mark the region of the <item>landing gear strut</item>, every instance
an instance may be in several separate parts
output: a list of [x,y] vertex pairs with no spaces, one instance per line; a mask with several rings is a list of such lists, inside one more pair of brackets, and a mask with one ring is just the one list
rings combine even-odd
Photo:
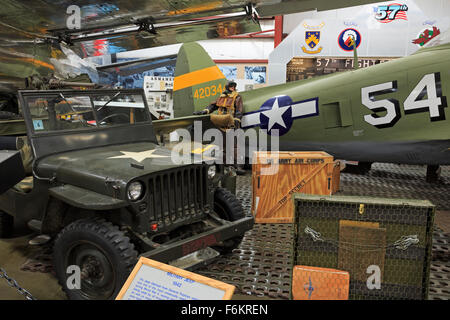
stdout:
[[428,165],[427,167],[426,178],[426,182],[430,183],[434,183],[438,182],[441,173],[441,169],[439,165]]
[[368,173],[370,171],[372,164],[371,162],[359,162],[358,165],[346,165],[345,169],[341,172],[348,173],[350,173],[355,174],[364,175]]

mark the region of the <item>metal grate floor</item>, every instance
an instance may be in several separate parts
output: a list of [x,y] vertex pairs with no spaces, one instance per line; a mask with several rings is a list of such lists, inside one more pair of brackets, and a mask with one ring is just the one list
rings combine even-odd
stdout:
[[[195,271],[200,274],[235,285],[237,289],[236,293],[245,294],[257,297],[264,297],[276,299],[289,299],[293,264],[293,224],[255,224],[254,228],[246,233],[241,245],[231,253],[220,257],[212,263]],[[427,199],[437,206],[437,210],[450,210],[450,167],[442,167],[441,181],[437,184],[425,183],[426,168],[421,166],[415,166],[375,163],[368,175],[341,174],[341,182],[340,195],[355,195],[394,198],[417,199]],[[436,300],[450,300],[450,235],[437,228],[433,235],[433,254],[430,277],[429,299]],[[246,215],[251,215],[251,174],[244,176],[239,176],[237,182],[237,196],[242,202]]]
[[425,199],[430,201],[437,206],[437,210],[450,210],[450,199],[449,195],[450,187],[450,166],[443,166],[439,183],[428,183],[425,181],[426,171],[426,166],[400,165],[380,163],[376,163],[372,165],[372,170],[366,175],[347,174],[345,173],[341,174],[341,185],[338,194],[343,195],[368,196],[391,198],[414,199]]

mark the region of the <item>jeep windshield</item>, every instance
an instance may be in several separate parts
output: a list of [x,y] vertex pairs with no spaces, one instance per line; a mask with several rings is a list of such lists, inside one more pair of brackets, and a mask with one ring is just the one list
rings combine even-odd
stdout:
[[152,125],[150,114],[144,96],[143,90],[132,89],[110,90],[101,89],[97,90],[19,90],[19,97],[23,112],[28,134],[36,159],[52,154],[83,149],[123,144],[133,144],[141,142],[148,142],[153,145],[158,143]]
[[55,90],[51,95],[45,96],[31,96],[25,98],[25,103],[28,109],[32,122],[32,129],[35,134],[54,131],[76,130],[91,129],[111,126],[124,125],[132,125],[150,121],[150,116],[147,111],[141,94],[117,91],[93,94],[83,94],[83,91],[71,92],[59,91]]

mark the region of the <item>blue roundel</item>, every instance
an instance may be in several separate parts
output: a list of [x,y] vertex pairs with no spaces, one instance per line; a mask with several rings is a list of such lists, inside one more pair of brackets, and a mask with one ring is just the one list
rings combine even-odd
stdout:
[[359,31],[353,28],[347,28],[341,32],[338,38],[338,41],[340,48],[346,51],[353,51],[353,43],[356,42],[356,47],[358,48],[361,43],[361,35]]
[[[283,95],[279,96],[273,97],[264,102],[260,108],[260,128],[267,131],[268,135],[276,135],[281,136],[285,134],[289,131],[291,127],[293,122],[291,104],[292,106],[292,100],[289,96]],[[279,130],[277,134],[271,131],[275,129]]]

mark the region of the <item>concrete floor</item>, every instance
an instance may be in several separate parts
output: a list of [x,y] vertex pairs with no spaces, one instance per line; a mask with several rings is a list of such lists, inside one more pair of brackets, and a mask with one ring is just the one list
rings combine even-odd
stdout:
[[[31,293],[36,299],[43,300],[57,300],[66,299],[65,293],[61,289],[55,277],[52,273],[46,273],[25,271],[21,271],[20,268],[26,261],[36,253],[39,248],[28,245],[28,241],[33,238],[32,234],[29,235],[21,236],[0,240],[0,266],[7,272],[8,276],[16,280],[19,285]],[[0,300],[21,300],[25,298],[18,293],[16,289],[11,288],[4,279],[0,279]]]
[[[7,272],[8,276],[16,280],[18,285],[30,292],[36,300],[66,300],[67,298],[65,294],[62,290],[56,278],[52,272],[47,273],[24,271],[20,270],[21,266],[40,249],[37,247],[28,245],[28,241],[34,237],[33,233],[25,236],[18,236],[7,239],[0,239],[0,266]],[[10,287],[7,283],[5,279],[0,279],[0,300],[25,300],[24,296],[19,293],[16,289]],[[257,297],[239,294],[235,294],[232,300],[271,300],[267,297]]]

